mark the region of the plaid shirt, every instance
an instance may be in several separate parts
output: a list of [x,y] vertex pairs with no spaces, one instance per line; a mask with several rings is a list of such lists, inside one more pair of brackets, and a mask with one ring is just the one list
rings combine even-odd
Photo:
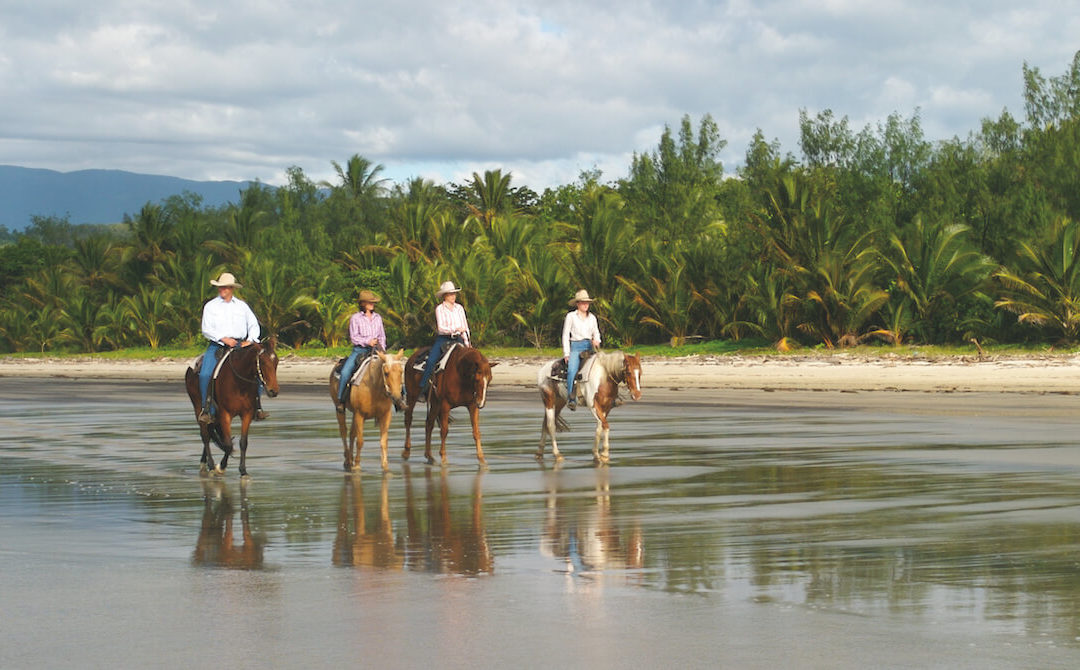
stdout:
[[378,348],[385,350],[386,346],[386,339],[382,320],[379,314],[373,312],[370,318],[360,312],[356,312],[350,317],[349,332],[350,340],[354,346],[370,346],[371,338],[378,338]]

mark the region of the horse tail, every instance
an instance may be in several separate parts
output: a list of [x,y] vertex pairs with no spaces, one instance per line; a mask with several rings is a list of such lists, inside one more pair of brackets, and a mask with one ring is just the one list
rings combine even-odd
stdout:
[[569,425],[564,418],[560,415],[556,415],[555,420],[556,428],[556,432],[567,432],[571,430]]
[[223,451],[227,451],[225,446],[224,439],[220,426],[217,422],[213,422],[207,426],[209,436],[216,446],[217,446]]

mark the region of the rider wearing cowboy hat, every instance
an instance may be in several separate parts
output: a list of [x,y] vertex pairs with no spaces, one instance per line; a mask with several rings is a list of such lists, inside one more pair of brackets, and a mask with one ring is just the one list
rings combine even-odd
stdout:
[[454,341],[470,347],[470,332],[465,310],[456,300],[460,289],[451,281],[443,282],[435,295],[437,300],[442,298],[442,302],[436,307],[437,334],[429,353],[420,385],[420,398],[424,399],[428,389],[428,383],[435,366],[442,355],[447,344]]
[[385,350],[386,338],[381,316],[375,312],[375,304],[381,300],[377,295],[368,290],[361,290],[358,297],[358,304],[361,310],[352,314],[349,324],[349,336],[353,346],[353,350],[342,366],[338,389],[337,412],[343,414],[345,411],[345,396],[349,381],[356,369],[357,363],[377,350]]
[[[198,419],[200,423],[209,424],[213,420],[207,397],[212,374],[220,355],[226,348],[245,347],[257,342],[261,329],[257,319],[247,303],[234,295],[234,289],[243,287],[231,273],[224,272],[215,280],[210,281],[211,285],[217,287],[218,296],[205,303],[202,314],[201,331],[209,343],[204,355],[199,377],[202,408]],[[270,416],[261,409],[261,402],[257,399],[257,419],[262,420]]]
[[600,347],[601,338],[596,317],[588,311],[593,301],[585,289],[576,292],[575,296],[569,301],[569,305],[576,308],[566,314],[562,334],[562,343],[564,358],[567,364],[567,407],[572,411],[576,409],[576,399],[574,395],[575,378],[580,366],[582,352],[595,350]]

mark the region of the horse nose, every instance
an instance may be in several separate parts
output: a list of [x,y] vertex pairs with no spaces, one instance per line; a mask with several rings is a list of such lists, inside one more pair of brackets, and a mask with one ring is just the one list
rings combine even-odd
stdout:
[[631,392],[631,396],[634,401],[636,401],[640,399],[643,393],[639,390],[635,390]]
[[267,391],[268,395],[272,398],[274,398],[278,396],[279,392],[279,390],[274,388],[268,388]]

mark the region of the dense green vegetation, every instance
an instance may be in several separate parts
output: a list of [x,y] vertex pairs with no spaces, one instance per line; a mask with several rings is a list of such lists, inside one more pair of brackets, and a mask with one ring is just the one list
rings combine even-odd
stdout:
[[757,132],[736,175],[726,175],[718,157],[726,143],[711,117],[665,129],[654,151],[633,157],[625,179],[604,183],[600,172],[585,172],[573,183],[536,193],[499,170],[476,174],[466,183],[441,185],[420,179],[394,185],[381,178],[382,167],[358,155],[339,165],[332,183],[314,183],[294,166],[284,187],[253,186],[233,206],[206,207],[191,193],[148,204],[116,227],[84,226],[41,216],[0,246],[0,352],[98,352],[134,347],[197,346],[201,305],[213,294],[208,281],[224,269],[234,273],[268,334],[293,347],[341,347],[358,289],[380,292],[390,341],[412,347],[431,337],[435,288],[447,279],[462,286],[475,342],[483,346],[554,346],[569,297],[582,286],[599,298],[596,308],[609,344],[636,345],[726,340],[840,348],[868,342],[938,344],[1075,343],[1080,327],[1080,51],[1063,75],[1048,78],[1024,66],[1025,120],[1019,121],[1006,110],[963,138],[932,142],[923,137],[918,112],[856,131],[830,111],[802,115],[799,158]]

